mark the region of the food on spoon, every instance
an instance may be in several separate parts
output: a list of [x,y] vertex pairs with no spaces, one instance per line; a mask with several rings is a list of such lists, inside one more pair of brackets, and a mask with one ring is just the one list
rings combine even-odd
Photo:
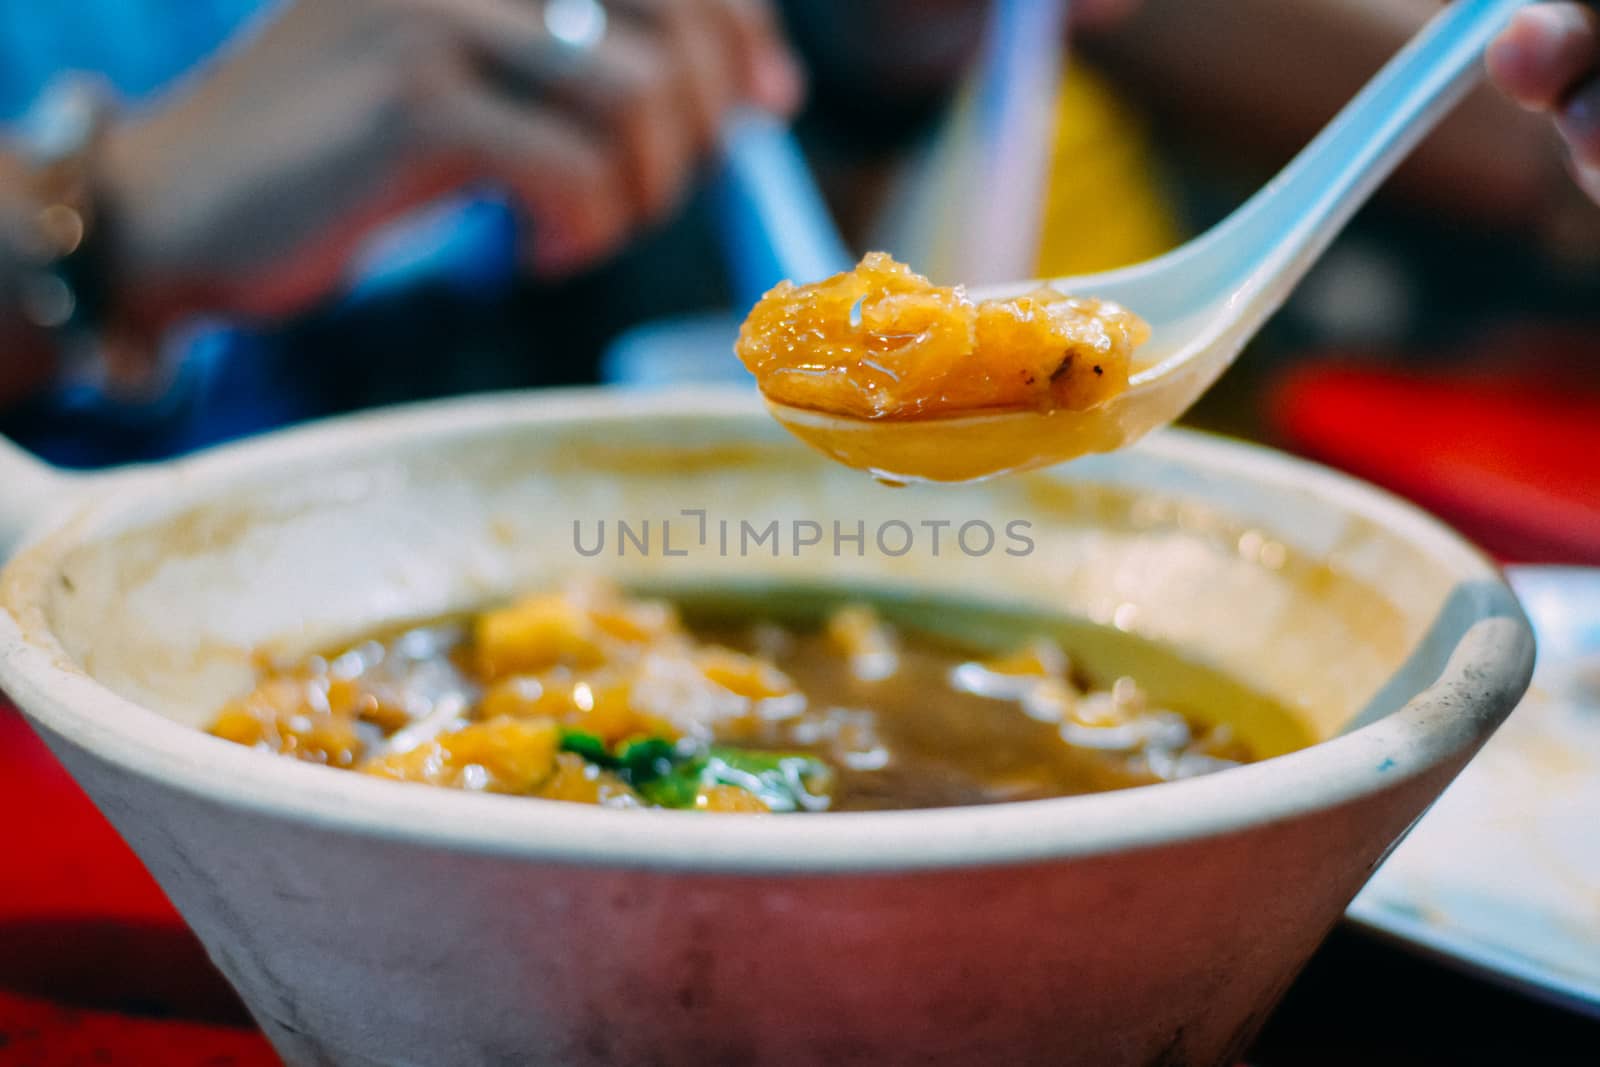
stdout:
[[675,604],[591,583],[540,593],[460,621],[420,626],[338,652],[265,667],[254,690],[224,707],[211,728],[220,737],[286,756],[405,782],[617,807],[655,807],[749,813],[927,807],[1039,798],[1151,783],[1221,769],[1258,756],[1224,721],[1206,722],[1154,704],[1130,677],[1098,689],[1075,672],[1066,651],[1050,636],[1006,637],[998,650],[966,645],[890,622],[869,604],[842,599],[811,623],[778,622],[755,603],[686,620]]
[[884,253],[869,253],[855,269],[813,284],[780,283],[755,305],[742,327],[735,350],[769,400],[797,408],[862,419],[920,419],[999,411],[1082,411],[1100,404],[1128,388],[1132,351],[1149,337],[1149,328],[1136,315],[1109,301],[1067,296],[1045,287],[1010,299],[973,302],[960,287],[937,286]]

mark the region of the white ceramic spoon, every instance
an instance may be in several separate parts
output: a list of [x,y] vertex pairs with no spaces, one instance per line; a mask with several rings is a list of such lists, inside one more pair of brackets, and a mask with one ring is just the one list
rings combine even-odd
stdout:
[[1423,29],[1281,173],[1227,219],[1182,247],[1147,263],[1100,274],[987,288],[971,294],[979,299],[1011,295],[1046,284],[1066,293],[1112,299],[1147,319],[1153,336],[1137,353],[1138,367],[1126,392],[1089,411],[991,413],[918,420],[869,420],[771,404],[774,415],[793,433],[842,462],[890,481],[959,481],[1040,467],[1089,453],[1117,449],[1181,415],[1224,371],[1350,218],[1403,157],[1478,80],[1484,48],[1525,0],[1455,0]]

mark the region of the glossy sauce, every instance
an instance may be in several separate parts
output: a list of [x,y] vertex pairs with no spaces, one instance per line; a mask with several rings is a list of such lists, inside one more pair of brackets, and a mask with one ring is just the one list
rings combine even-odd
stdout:
[[973,302],[960,287],[937,286],[883,253],[869,253],[855,269],[810,285],[779,284],[754,306],[743,326],[735,349],[769,401],[795,408],[855,419],[928,419],[1008,411],[1084,411],[1102,403],[1127,389],[1133,350],[1148,338],[1149,328],[1135,315],[1112,302],[1067,296],[1045,287],[1010,299]]

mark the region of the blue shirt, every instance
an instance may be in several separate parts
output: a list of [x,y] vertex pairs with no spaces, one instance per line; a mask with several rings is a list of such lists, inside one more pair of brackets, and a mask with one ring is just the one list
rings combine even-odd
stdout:
[[257,15],[271,14],[272,0],[0,0],[0,118],[15,119],[24,113],[49,80],[66,69],[104,73],[124,95],[135,99],[148,97],[209,55]]

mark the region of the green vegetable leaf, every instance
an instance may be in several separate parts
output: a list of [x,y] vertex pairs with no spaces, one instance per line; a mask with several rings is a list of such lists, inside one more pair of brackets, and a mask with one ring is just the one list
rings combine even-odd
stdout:
[[828,808],[831,772],[822,761],[804,754],[750,750],[721,746],[698,748],[661,738],[635,738],[609,749],[598,736],[569,728],[562,733],[561,748],[616,773],[651,804],[669,808],[692,808],[701,789],[722,785],[743,789],[757,796],[774,812],[814,811]]
[[630,741],[621,746],[617,757],[621,775],[636,788],[656,779],[672,774],[679,764],[693,755],[692,751],[686,755],[673,742],[659,738],[644,738]]
[[693,808],[700,785],[697,760],[695,764],[680,766],[671,773],[640,784],[636,788],[648,803],[667,808]]
[[582,731],[565,729],[562,734],[560,747],[564,751],[575,753],[587,761],[608,769],[614,769],[619,762],[612,756],[601,739],[596,735]]

